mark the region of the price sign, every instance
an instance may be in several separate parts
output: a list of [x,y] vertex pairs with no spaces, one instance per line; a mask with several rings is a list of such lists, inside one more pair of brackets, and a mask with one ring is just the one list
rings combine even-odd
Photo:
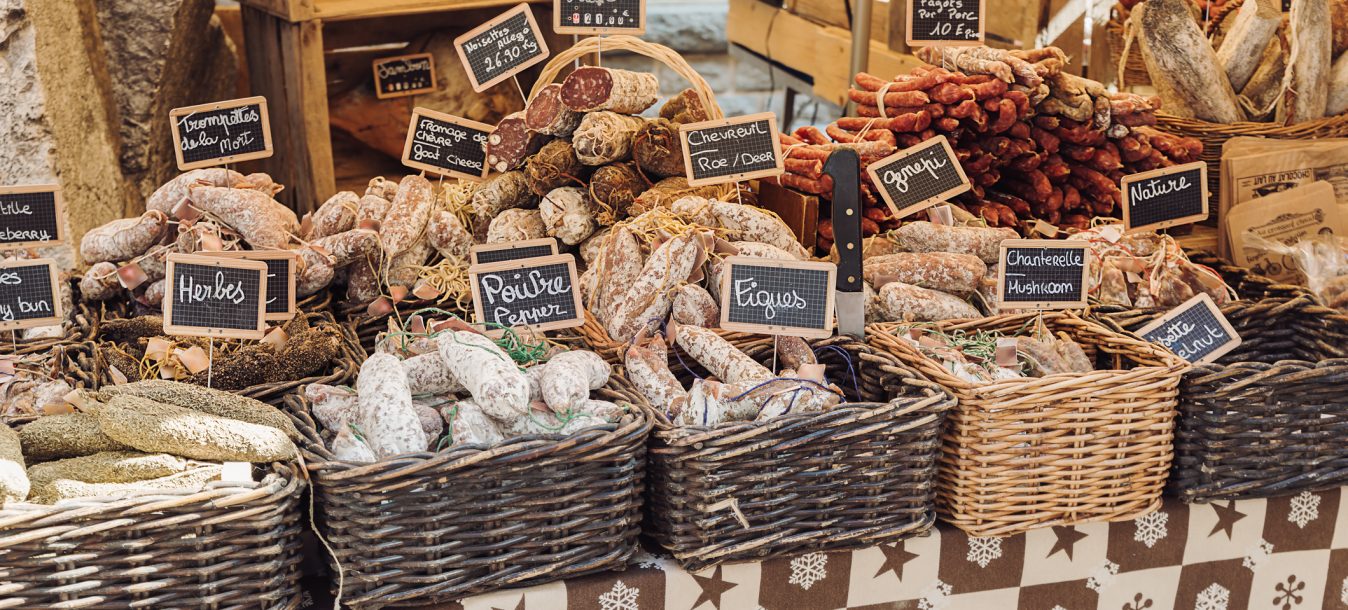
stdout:
[[1089,266],[1088,244],[1050,240],[1037,240],[1023,239],[1001,241],[998,266],[998,284],[997,301],[1000,309],[1055,309],[1085,307],[1087,298],[1086,283]]
[[558,254],[557,239],[549,237],[537,239],[491,244],[475,245],[470,248],[470,265],[479,265],[556,255]]
[[1200,161],[1136,174],[1125,177],[1120,181],[1123,194],[1123,219],[1128,232],[1160,229],[1206,219],[1209,214],[1207,184],[1207,162]]
[[485,144],[494,127],[459,117],[418,107],[413,112],[401,161],[407,166],[439,174],[479,181],[485,176],[488,170]]
[[0,330],[7,330],[60,324],[64,318],[59,289],[59,277],[55,261],[48,259],[31,259],[0,263]]
[[381,99],[396,98],[434,91],[436,86],[434,59],[431,53],[420,53],[379,59],[372,63],[376,95]]
[[565,34],[623,34],[636,36],[645,32],[646,19],[645,0],[553,0],[554,32]]
[[58,244],[65,240],[64,222],[65,210],[59,186],[54,185],[0,187],[0,248],[17,248]]
[[528,4],[523,3],[455,39],[454,45],[475,91],[480,92],[545,59],[550,53]]
[[261,261],[182,254],[169,254],[166,259],[166,277],[169,283],[163,303],[164,333],[175,335],[261,339],[266,331],[267,264]]
[[680,129],[686,173],[690,187],[738,181],[761,177],[780,175],[784,170],[781,148],[777,135],[776,118],[772,112],[681,125]]
[[1190,363],[1211,362],[1239,346],[1242,340],[1208,294],[1204,293],[1195,296],[1166,314],[1138,330],[1137,334],[1148,341],[1162,345]]
[[728,330],[814,338],[825,338],[832,335],[834,322],[834,286],[837,266],[826,262],[778,260],[744,256],[732,256],[724,260],[727,270],[723,275],[721,290],[721,327]]
[[267,282],[265,319],[271,321],[292,319],[296,313],[295,279],[298,256],[295,252],[283,250],[257,250],[253,251],[240,251],[218,252],[211,254],[214,256],[262,261],[267,265]]
[[259,96],[174,109],[169,112],[178,169],[186,170],[268,157],[273,153],[266,98]]
[[970,183],[945,136],[938,136],[870,164],[867,171],[873,183],[879,187],[880,194],[896,218],[902,218],[971,189]]
[[974,46],[983,44],[985,30],[986,0],[906,0],[906,42],[911,46]]
[[585,320],[579,290],[574,256],[567,254],[473,266],[468,270],[477,320],[494,328],[503,327],[527,326],[537,330],[548,330],[581,326]]

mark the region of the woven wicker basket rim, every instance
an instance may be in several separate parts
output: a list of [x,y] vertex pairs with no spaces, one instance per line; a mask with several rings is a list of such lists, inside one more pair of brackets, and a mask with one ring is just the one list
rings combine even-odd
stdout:
[[678,52],[666,46],[626,35],[584,38],[572,46],[554,55],[544,66],[529,95],[530,101],[546,86],[554,82],[561,71],[583,56],[603,50],[619,50],[633,52],[661,62],[689,82],[701,99],[710,119],[714,120],[723,118],[723,112],[717,103],[712,88],[688,63]]

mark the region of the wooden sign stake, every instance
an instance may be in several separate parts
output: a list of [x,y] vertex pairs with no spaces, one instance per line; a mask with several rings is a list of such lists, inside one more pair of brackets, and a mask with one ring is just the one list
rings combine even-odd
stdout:
[[212,388],[213,360],[213,352],[214,338],[210,336],[209,341],[208,364],[208,380],[207,387]]

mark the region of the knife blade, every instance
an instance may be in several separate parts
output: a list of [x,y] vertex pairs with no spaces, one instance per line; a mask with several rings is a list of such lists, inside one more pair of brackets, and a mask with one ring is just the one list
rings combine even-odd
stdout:
[[859,159],[855,151],[848,149],[839,149],[830,154],[823,169],[833,179],[832,204],[832,215],[835,243],[839,259],[835,287],[835,309],[840,333],[850,335],[858,339],[864,339],[864,320],[865,299],[862,275],[862,246],[860,182],[859,174],[860,168]]

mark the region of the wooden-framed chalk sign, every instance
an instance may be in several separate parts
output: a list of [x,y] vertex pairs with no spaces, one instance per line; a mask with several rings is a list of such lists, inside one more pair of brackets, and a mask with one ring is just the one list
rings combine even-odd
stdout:
[[438,174],[478,181],[484,178],[489,169],[486,159],[486,142],[494,127],[489,125],[416,106],[413,110],[401,161],[404,165]]
[[558,244],[556,239],[551,237],[499,243],[474,245],[470,249],[470,266],[498,263],[502,262],[558,255]]
[[574,256],[569,254],[516,260],[470,267],[468,271],[477,322],[487,325],[489,329],[523,326],[539,330],[550,330],[582,326],[585,320]]
[[1201,293],[1138,330],[1136,334],[1149,341],[1164,346],[1189,363],[1211,362],[1230,352],[1241,344],[1242,339],[1208,294]]
[[1127,232],[1131,232],[1160,229],[1205,220],[1209,213],[1209,194],[1207,190],[1207,164],[1204,160],[1140,173],[1124,177],[1121,181],[1123,222]]
[[976,46],[984,43],[986,22],[986,0],[905,0],[906,29],[904,38],[909,46]]
[[436,87],[436,75],[433,55],[429,53],[413,54],[382,58],[372,61],[372,67],[376,96],[380,99],[386,99],[409,96],[434,91]]
[[288,320],[294,317],[297,311],[295,286],[297,267],[299,260],[297,252],[285,250],[251,250],[247,251],[229,251],[212,253],[213,256],[261,261],[267,265],[267,284],[265,314],[265,319],[269,321]]
[[0,249],[61,244],[65,239],[65,209],[60,187],[54,184],[0,187]]
[[30,259],[0,263],[0,331],[61,324],[64,314],[60,296],[59,276],[55,261],[51,259]]
[[725,268],[720,289],[721,301],[721,327],[727,330],[811,338],[825,338],[833,335],[834,319],[836,265],[828,262],[779,260],[745,256],[731,256],[723,260]]
[[1030,309],[1058,309],[1086,307],[1087,298],[1087,279],[1089,271],[1089,251],[1087,242],[1035,239],[1006,240],[1001,242],[998,263],[997,306],[1003,310]]
[[454,46],[474,90],[481,92],[529,67],[546,59],[550,52],[528,3],[522,3],[491,20],[454,39]]
[[646,0],[553,0],[553,28],[555,32],[563,34],[623,34],[636,36],[644,33],[646,28]]
[[879,187],[879,193],[896,218],[901,218],[922,210],[969,190],[971,185],[946,136],[938,136],[884,158],[869,165],[867,171],[875,185]]
[[731,182],[778,175],[785,171],[775,114],[767,112],[680,125],[679,130],[687,179],[690,187]]
[[270,157],[273,151],[266,97],[260,96],[178,108],[170,110],[170,120],[177,164],[180,171]]
[[166,277],[169,283],[162,303],[165,333],[173,335],[252,339],[262,339],[266,330],[266,297],[268,265],[263,261],[184,254],[171,254],[166,257]]

